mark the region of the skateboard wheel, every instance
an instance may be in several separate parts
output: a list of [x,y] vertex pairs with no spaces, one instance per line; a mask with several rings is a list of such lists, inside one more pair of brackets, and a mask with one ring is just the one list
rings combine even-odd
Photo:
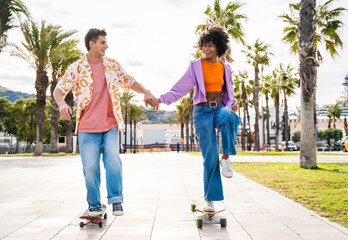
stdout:
[[220,222],[221,227],[226,227],[227,225],[227,219],[226,218],[222,218],[221,217]]
[[104,215],[104,219],[107,219],[108,216],[106,212]]
[[203,224],[203,219],[196,219],[196,222],[197,228],[202,228]]
[[196,205],[195,204],[191,204],[191,210],[192,212],[196,211]]
[[83,223],[85,222],[80,222],[79,225],[82,229],[83,228],[85,224]]
[[104,225],[102,224],[104,223],[100,222],[98,224],[100,228]]

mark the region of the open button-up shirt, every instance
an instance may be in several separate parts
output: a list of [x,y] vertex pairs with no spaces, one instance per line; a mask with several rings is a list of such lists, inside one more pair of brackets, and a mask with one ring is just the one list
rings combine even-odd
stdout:
[[[93,76],[91,68],[86,55],[68,67],[63,77],[59,81],[56,87],[60,89],[64,96],[72,90],[73,90],[76,102],[77,102],[76,123],[76,134],[79,124],[82,110],[91,102],[93,86]],[[124,132],[125,128],[121,112],[120,93],[120,85],[127,92],[135,81],[135,79],[127,74],[116,60],[107,57],[103,57],[103,64],[107,86],[113,105],[113,114],[115,117],[119,130]]]
[[[198,59],[191,62],[186,72],[178,82],[174,85],[170,91],[160,96],[160,101],[168,105],[176,101],[187,94],[191,89],[195,87],[195,92],[193,98],[193,103],[196,104],[207,101],[202,68],[201,58]],[[225,86],[222,91],[222,98],[225,105],[229,107],[236,105],[236,99],[234,98],[233,85],[232,79],[231,70],[230,66],[222,61],[219,61],[223,64],[225,72],[224,71],[225,79]]]

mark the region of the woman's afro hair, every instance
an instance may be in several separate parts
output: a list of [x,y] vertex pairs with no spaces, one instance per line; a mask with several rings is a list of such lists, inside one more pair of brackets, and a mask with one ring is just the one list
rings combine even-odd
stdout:
[[222,57],[226,52],[229,48],[229,39],[228,35],[222,26],[214,26],[206,29],[201,35],[198,42],[198,46],[201,51],[202,49],[204,44],[212,42],[216,47],[217,49],[217,53],[218,57]]

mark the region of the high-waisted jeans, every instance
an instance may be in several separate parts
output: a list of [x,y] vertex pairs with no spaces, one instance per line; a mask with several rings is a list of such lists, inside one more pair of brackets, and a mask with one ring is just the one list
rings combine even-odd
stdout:
[[224,199],[220,170],[219,159],[219,152],[216,131],[218,128],[221,132],[223,154],[236,155],[236,149],[234,144],[236,139],[238,126],[240,121],[238,116],[229,108],[224,105],[220,105],[220,106],[213,108],[201,106],[194,106],[194,125],[199,142],[203,158],[204,174],[203,173],[204,187],[204,199],[211,201],[220,201]]
[[101,208],[100,195],[100,161],[101,149],[103,153],[103,162],[106,173],[106,181],[108,204],[111,204],[117,202],[123,202],[123,197],[122,192],[123,188],[122,183],[122,163],[119,156],[118,135],[118,128],[116,127],[106,132],[98,133],[90,133],[82,132],[78,133],[80,153],[83,166],[83,170],[87,192],[87,201],[89,205],[89,209]]

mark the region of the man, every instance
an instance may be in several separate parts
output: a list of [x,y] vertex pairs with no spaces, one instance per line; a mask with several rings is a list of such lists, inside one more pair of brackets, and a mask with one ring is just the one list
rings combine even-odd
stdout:
[[71,109],[64,100],[64,96],[73,89],[77,106],[76,119],[76,131],[78,134],[80,151],[87,192],[87,201],[89,205],[89,215],[94,216],[99,215],[102,207],[100,200],[100,153],[102,149],[104,167],[106,171],[106,180],[108,204],[112,204],[113,210],[113,215],[118,216],[123,215],[122,163],[119,156],[118,131],[124,131],[125,126],[122,117],[120,99],[120,86],[126,91],[130,89],[136,92],[144,94],[144,102],[151,102],[154,97],[149,90],[145,88],[132,77],[126,73],[118,62],[111,58],[104,57],[105,52],[108,47],[105,30],[94,29],[90,29],[85,37],[85,43],[88,53],[76,62],[69,66],[64,75],[58,83],[54,92],[54,97],[59,107],[60,113],[63,119],[69,120],[72,113]]

